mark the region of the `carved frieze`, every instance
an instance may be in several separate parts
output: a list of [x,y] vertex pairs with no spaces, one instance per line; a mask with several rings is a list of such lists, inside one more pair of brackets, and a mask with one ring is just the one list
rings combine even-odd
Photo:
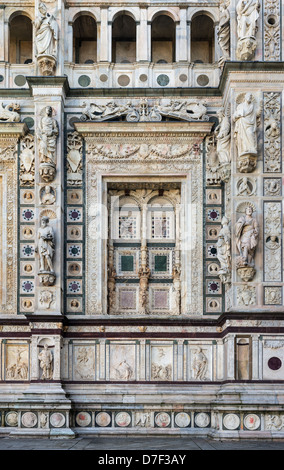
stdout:
[[34,143],[34,137],[32,134],[28,134],[20,140],[20,146],[20,174],[19,172],[21,186],[34,186],[35,170],[35,166]]
[[73,132],[68,134],[67,139],[67,185],[82,185],[82,153],[83,141],[81,136],[77,132]]

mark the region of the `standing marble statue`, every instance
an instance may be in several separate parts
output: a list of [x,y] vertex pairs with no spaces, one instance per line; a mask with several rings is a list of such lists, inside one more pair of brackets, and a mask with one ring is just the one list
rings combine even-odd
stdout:
[[51,56],[56,58],[57,52],[58,26],[55,18],[52,14],[48,13],[46,5],[42,1],[38,8],[38,14],[34,22],[35,26],[35,42],[37,51],[37,55],[44,55]]
[[231,258],[231,235],[229,225],[229,220],[225,215],[222,220],[222,227],[220,231],[218,236],[217,249],[217,257],[220,263],[220,269],[218,274],[223,283],[230,282]]
[[51,352],[48,348],[48,344],[45,344],[44,347],[40,353],[39,352],[38,358],[40,362],[40,367],[42,370],[42,379],[45,380],[45,379],[50,380],[52,379],[52,367],[53,357]]
[[240,217],[237,222],[235,226],[236,245],[239,253],[239,258],[237,259],[237,263],[238,273],[243,280],[248,281],[253,279],[255,273],[254,264],[255,251],[258,243],[259,227],[256,219],[252,216],[253,212],[253,208],[248,205],[245,210],[245,215]]
[[40,174],[43,180],[47,182],[51,182],[54,178],[56,173],[56,144],[59,131],[58,125],[56,120],[52,116],[53,111],[51,106],[47,106],[42,112],[41,114],[43,114],[39,121],[37,132],[40,167]]
[[218,35],[218,41],[222,51],[222,56],[218,64],[223,65],[224,61],[230,57],[230,15],[228,9],[229,3],[230,5],[230,0],[223,0],[220,4],[219,10],[220,12]]
[[259,17],[259,9],[260,7],[259,0],[239,0],[239,1],[236,7],[237,17],[237,30],[238,38],[237,49],[236,53],[239,60],[250,60],[253,58],[256,48],[257,44],[256,39],[257,25],[257,21]]
[[221,178],[224,182],[228,182],[230,177],[230,166],[231,158],[230,154],[231,132],[231,125],[230,120],[223,107],[218,111],[219,125],[215,128],[216,145],[216,149],[218,157],[219,163],[219,171]]
[[235,130],[234,135],[238,153],[238,169],[242,172],[252,172],[256,165],[257,151],[257,121],[258,113],[255,104],[255,99],[252,94],[248,92],[244,95],[243,101],[239,103],[233,116],[233,120],[235,123]]
[[55,276],[53,266],[53,260],[55,249],[55,238],[53,229],[49,225],[49,217],[43,216],[41,220],[41,225],[38,231],[38,239],[39,239],[37,251],[38,251],[40,260],[40,266],[39,275],[41,279],[41,283],[46,286],[47,285],[53,285],[55,280]]

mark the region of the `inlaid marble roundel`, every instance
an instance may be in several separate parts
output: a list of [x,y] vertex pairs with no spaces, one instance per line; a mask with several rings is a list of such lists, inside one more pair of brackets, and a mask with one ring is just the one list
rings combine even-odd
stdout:
[[249,430],[255,430],[259,428],[260,424],[260,417],[254,414],[247,414],[244,419],[244,423],[245,427]]
[[162,413],[158,413],[155,417],[155,422],[158,427],[167,427],[170,425],[171,419],[169,414],[164,412],[160,412]]
[[228,413],[230,414],[225,415],[223,419],[223,424],[227,430],[234,430],[238,428],[240,424],[240,419],[238,415],[232,413]]
[[23,427],[32,428],[36,426],[38,420],[36,414],[32,412],[27,412],[22,415],[22,419],[21,419]]
[[66,420],[64,415],[61,413],[52,413],[50,417],[50,424],[54,427],[59,428],[64,426]]
[[177,413],[175,417],[175,423],[178,427],[183,428],[188,427],[190,423],[191,420],[190,417],[187,413],[181,412],[179,413]]
[[11,411],[12,412],[8,412],[5,417],[5,422],[7,426],[15,427],[18,426],[18,414],[17,412]]
[[208,414],[206,413],[200,412],[202,413],[198,413],[195,417],[195,422],[196,426],[203,428],[207,427],[208,426],[210,422],[210,418]]
[[116,416],[115,418],[115,422],[117,426],[122,427],[126,427],[130,425],[131,421],[131,417],[129,413],[125,412],[119,412]]
[[109,413],[103,412],[101,412],[97,414],[95,419],[97,426],[103,427],[107,427],[110,423],[111,421],[111,417]]
[[81,412],[76,415],[76,422],[80,427],[84,427],[88,426],[91,422],[91,416],[89,413],[85,412]]

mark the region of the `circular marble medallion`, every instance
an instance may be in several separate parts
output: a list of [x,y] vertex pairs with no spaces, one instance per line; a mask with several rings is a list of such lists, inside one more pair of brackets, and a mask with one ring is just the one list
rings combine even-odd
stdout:
[[157,77],[157,83],[161,86],[167,86],[169,84],[170,80],[170,79],[167,75],[163,74],[162,74]]
[[129,413],[125,412],[120,412],[116,415],[115,420],[115,422],[117,426],[122,427],[128,427],[131,422],[131,417]]
[[24,86],[26,83],[26,77],[23,75],[17,75],[14,79],[14,83],[18,86]]
[[238,428],[240,424],[240,419],[238,415],[231,413],[227,414],[226,414],[223,419],[223,424],[227,430],[234,430]]
[[272,370],[277,370],[281,368],[282,364],[282,362],[280,358],[276,357],[271,357],[268,361],[268,367]]
[[198,85],[203,86],[204,86],[208,85],[209,81],[209,77],[206,75],[202,74],[197,77],[197,81]]
[[21,419],[23,427],[32,428],[36,426],[38,420],[36,414],[32,412],[27,412],[23,414]]
[[175,423],[178,427],[183,428],[188,427],[190,423],[190,417],[187,413],[181,412],[179,413],[177,413],[175,417]]
[[11,426],[14,427],[18,426],[18,413],[13,411],[9,412],[8,412],[5,417],[5,422],[7,426]]
[[120,75],[117,80],[118,84],[121,86],[128,86],[130,82],[130,80],[129,76],[125,75]]
[[198,413],[195,417],[195,424],[199,427],[204,428],[208,426],[210,422],[210,418],[208,414],[206,413],[200,412],[202,413]]
[[90,77],[86,75],[81,75],[78,80],[79,85],[82,87],[88,87],[90,85],[91,81]]
[[27,117],[23,119],[23,122],[25,122],[28,128],[31,129],[34,125],[34,119],[31,117]]
[[108,78],[109,77],[105,74],[101,74],[100,77],[100,81],[103,82],[107,82]]
[[141,74],[139,77],[139,80],[142,82],[146,82],[148,78],[149,77],[145,74]]
[[155,422],[158,427],[167,427],[170,425],[171,419],[169,414],[164,412],[160,412],[162,413],[158,413],[155,417]]
[[245,427],[249,430],[255,430],[259,428],[260,424],[260,419],[257,415],[253,414],[247,414],[244,419],[244,423]]
[[181,74],[179,77],[179,80],[182,82],[186,82],[188,78],[189,77],[185,74]]
[[61,413],[52,413],[50,417],[50,424],[54,427],[59,428],[64,426],[66,420],[64,415]]
[[76,423],[81,427],[87,427],[91,422],[91,416],[89,413],[85,412],[81,412],[76,415]]
[[97,414],[95,420],[96,424],[101,427],[106,427],[110,424],[111,420],[111,417],[109,413],[103,412],[101,412]]

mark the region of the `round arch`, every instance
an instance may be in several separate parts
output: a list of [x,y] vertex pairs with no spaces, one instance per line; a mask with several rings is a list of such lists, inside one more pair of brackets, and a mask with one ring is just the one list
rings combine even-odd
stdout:
[[148,21],[153,22],[158,16],[163,15],[170,17],[175,23],[180,21],[180,18],[177,12],[174,10],[170,8],[160,9],[157,8],[150,13],[148,17]]

